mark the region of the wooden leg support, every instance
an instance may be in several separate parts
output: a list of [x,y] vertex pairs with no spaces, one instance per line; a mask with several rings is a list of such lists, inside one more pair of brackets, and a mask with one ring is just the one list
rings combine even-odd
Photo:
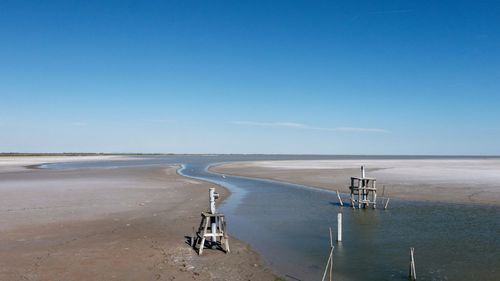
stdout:
[[229,241],[226,229],[226,224],[222,216],[221,220],[221,224],[220,226],[223,232],[223,235],[221,239],[221,245],[222,243],[222,239],[224,240],[224,244],[225,252],[228,253],[230,252],[229,243]]
[[205,222],[203,230],[201,234],[201,242],[199,247],[199,251],[198,254],[201,255],[203,251],[205,242],[205,234],[207,233],[207,229],[209,225],[210,221],[210,220],[205,217],[204,220]]

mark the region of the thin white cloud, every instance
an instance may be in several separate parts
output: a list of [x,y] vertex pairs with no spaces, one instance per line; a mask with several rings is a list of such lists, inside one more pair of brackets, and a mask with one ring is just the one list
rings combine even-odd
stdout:
[[312,130],[321,131],[344,132],[353,132],[376,133],[389,133],[390,131],[384,129],[376,128],[371,128],[349,127],[336,127],[332,128],[318,127],[311,126],[306,124],[291,122],[265,122],[243,121],[234,121],[230,124],[249,126],[265,127],[288,128],[293,129]]

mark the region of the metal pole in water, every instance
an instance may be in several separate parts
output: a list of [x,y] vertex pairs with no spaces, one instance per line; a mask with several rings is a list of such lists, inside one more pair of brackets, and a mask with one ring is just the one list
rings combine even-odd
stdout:
[[338,213],[337,220],[338,229],[337,234],[337,241],[340,242],[342,241],[342,213]]

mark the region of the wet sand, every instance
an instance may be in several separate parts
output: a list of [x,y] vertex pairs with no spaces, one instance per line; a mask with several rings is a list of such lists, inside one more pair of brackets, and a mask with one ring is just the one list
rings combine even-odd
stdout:
[[442,202],[487,204],[500,205],[500,158],[490,159],[434,159],[382,160],[378,159],[362,160],[302,160],[235,162],[212,167],[211,171],[226,174],[276,180],[318,187],[348,193],[351,176],[359,176],[361,164],[367,168],[367,176],[376,177],[380,196],[385,185],[385,195],[391,197],[414,200],[424,200]]
[[[207,250],[199,257],[188,244],[186,236],[191,235],[193,227],[199,225],[200,211],[207,209],[207,189],[213,185],[178,176],[175,167],[145,167],[54,171],[50,170],[30,170],[17,166],[5,165],[0,174],[0,280],[275,280],[274,274],[264,266],[260,258],[244,243],[232,238],[230,244],[232,252],[228,254],[215,250]],[[226,190],[216,187],[223,197],[229,195]]]

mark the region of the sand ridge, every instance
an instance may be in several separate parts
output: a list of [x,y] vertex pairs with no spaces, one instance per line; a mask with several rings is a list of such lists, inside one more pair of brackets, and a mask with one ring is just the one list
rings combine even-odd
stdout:
[[358,176],[360,172],[360,166],[365,165],[369,176],[377,178],[377,182],[380,189],[384,186],[389,196],[393,197],[416,200],[427,200],[460,203],[500,204],[500,159],[496,158],[488,159],[467,159],[393,159],[329,160],[302,160],[234,162],[212,167],[211,170],[220,173],[277,180],[295,183],[344,192],[348,192],[349,180],[351,176]]

